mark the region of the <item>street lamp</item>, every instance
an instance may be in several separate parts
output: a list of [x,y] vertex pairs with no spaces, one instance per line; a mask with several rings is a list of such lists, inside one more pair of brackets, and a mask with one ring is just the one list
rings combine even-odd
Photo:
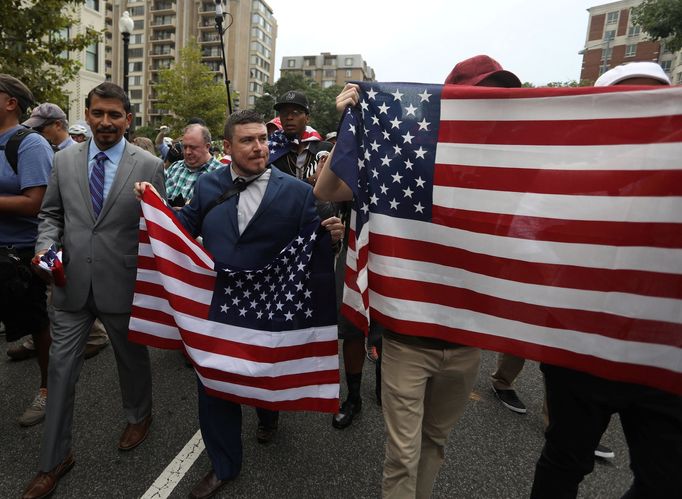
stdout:
[[129,54],[129,43],[130,35],[134,28],[134,22],[131,18],[129,12],[125,11],[119,21],[119,29],[123,39],[123,89],[127,96],[128,92],[128,68],[129,64],[128,60]]

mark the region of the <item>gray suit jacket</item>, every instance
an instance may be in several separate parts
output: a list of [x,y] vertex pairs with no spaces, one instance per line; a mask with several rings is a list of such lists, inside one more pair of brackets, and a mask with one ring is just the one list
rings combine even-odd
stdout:
[[98,218],[95,218],[89,189],[87,155],[89,145],[89,141],[66,148],[55,155],[51,177],[41,207],[36,251],[44,250],[54,242],[62,247],[66,278],[66,287],[53,287],[53,305],[59,309],[76,312],[84,307],[91,288],[98,311],[105,313],[130,313],[136,274],[140,205],[133,192],[133,183],[140,181],[149,181],[164,196],[164,171],[162,161],[133,144],[127,143],[113,182]]

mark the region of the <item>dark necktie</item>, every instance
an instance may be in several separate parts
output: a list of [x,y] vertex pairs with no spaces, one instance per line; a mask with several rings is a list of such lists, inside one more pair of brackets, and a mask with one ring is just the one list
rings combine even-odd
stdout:
[[89,181],[89,183],[94,213],[96,218],[98,217],[101,211],[103,204],[105,169],[105,163],[108,159],[107,155],[100,151],[95,157],[95,163],[93,166]]
[[241,177],[236,177],[233,182],[235,190],[236,188],[237,193],[239,193],[245,190],[248,184],[245,180],[245,179]]

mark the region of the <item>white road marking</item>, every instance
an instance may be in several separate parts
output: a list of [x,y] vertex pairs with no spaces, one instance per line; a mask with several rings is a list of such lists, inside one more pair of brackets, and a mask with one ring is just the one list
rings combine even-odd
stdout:
[[205,447],[199,429],[195,434],[155,481],[152,485],[141,497],[141,499],[166,499],[171,493],[187,472]]

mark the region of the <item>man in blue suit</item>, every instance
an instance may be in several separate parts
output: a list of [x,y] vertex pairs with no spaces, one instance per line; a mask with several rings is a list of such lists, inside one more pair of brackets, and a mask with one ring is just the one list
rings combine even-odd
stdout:
[[[243,110],[232,114],[227,120],[224,131],[224,149],[232,158],[231,166],[201,176],[197,181],[191,203],[176,213],[183,226],[195,237],[202,235],[204,245],[216,260],[230,265],[233,269],[250,269],[262,267],[274,259],[281,249],[295,238],[303,227],[318,219],[311,186],[273,167],[268,168],[269,155],[267,130],[261,115],[251,110]],[[199,380],[198,387],[200,429],[213,467],[192,490],[190,498],[210,498],[227,482],[239,474],[242,461],[241,423],[242,417],[240,404],[208,395]],[[339,223],[326,225],[335,241],[343,236],[343,225]],[[149,184],[141,183],[135,187],[139,196]]]

